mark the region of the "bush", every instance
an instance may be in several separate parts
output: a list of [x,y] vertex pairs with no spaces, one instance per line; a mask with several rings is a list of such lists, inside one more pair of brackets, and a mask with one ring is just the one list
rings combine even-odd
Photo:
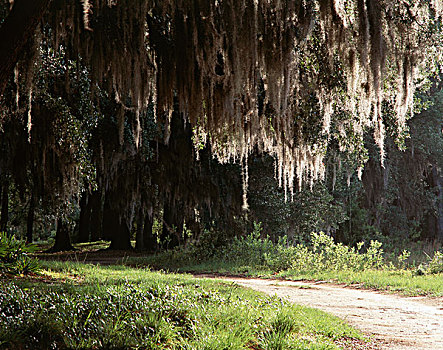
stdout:
[[248,235],[246,237],[234,238],[232,243],[223,249],[221,251],[220,258],[240,265],[261,266],[265,264],[267,254],[268,254],[275,249],[274,245],[268,237],[261,239],[261,234],[262,228],[260,223],[254,223],[254,230]]
[[439,251],[437,251],[432,258],[429,259],[428,265],[427,272],[432,274],[443,273],[443,253]]
[[311,234],[310,241],[307,245],[301,244],[294,245],[289,242],[286,236],[280,238],[277,243],[273,243],[268,237],[264,238],[260,238],[260,233],[261,229],[260,225],[256,225],[255,229],[250,235],[240,238],[235,238],[233,242],[224,249],[222,259],[242,265],[256,266],[263,266],[269,268],[274,271],[280,271],[290,269],[301,272],[309,271],[340,270],[347,270],[360,271],[369,268],[381,268],[383,265],[383,249],[381,249],[382,244],[377,241],[371,241],[365,252],[362,251],[364,244],[363,242],[358,243],[356,248],[346,246],[341,243],[336,243],[333,238],[321,232]]
[[5,272],[15,274],[26,274],[32,272],[37,272],[39,269],[39,264],[37,260],[27,255],[36,251],[36,247],[32,245],[27,245],[24,241],[16,239],[14,235],[10,236],[5,232],[0,232],[0,272]]

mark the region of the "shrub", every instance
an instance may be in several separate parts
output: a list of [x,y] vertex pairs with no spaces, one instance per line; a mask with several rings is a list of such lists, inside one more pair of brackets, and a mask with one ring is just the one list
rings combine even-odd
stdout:
[[260,233],[261,229],[260,225],[256,225],[255,230],[248,236],[239,238],[235,238],[233,242],[224,249],[222,258],[226,260],[240,265],[259,266],[264,266],[269,268],[274,271],[279,271],[291,269],[301,272],[311,271],[336,270],[347,270],[360,271],[369,268],[381,268],[383,265],[383,249],[381,249],[382,244],[377,241],[371,241],[365,252],[362,251],[364,243],[360,242],[356,248],[347,246],[340,243],[336,243],[333,238],[323,233],[312,233],[309,244],[298,244],[294,245],[289,242],[286,236],[280,238],[277,243],[273,243],[268,237],[264,238],[260,238]]
[[432,274],[443,273],[443,253],[439,251],[437,251],[432,258],[429,259],[428,265],[427,272]]
[[5,232],[0,232],[0,272],[5,272],[15,274],[26,274],[31,272],[35,272],[39,270],[39,265],[37,260],[29,256],[30,253],[35,252],[36,247],[32,245],[27,245],[24,241],[16,239],[14,235],[10,236]]
[[240,265],[261,266],[265,264],[266,260],[266,255],[275,249],[274,245],[269,237],[261,238],[262,227],[260,223],[254,223],[254,230],[247,236],[233,239],[233,242],[222,249],[218,257],[223,259]]

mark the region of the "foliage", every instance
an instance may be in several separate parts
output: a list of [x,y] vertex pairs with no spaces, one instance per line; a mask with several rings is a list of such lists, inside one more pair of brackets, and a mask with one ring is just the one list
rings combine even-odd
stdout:
[[[362,339],[360,335],[342,321],[317,310],[292,305],[274,297],[267,297],[232,284],[169,274],[155,273],[144,270],[121,267],[93,267],[85,265],[47,263],[48,273],[61,273],[66,279],[73,274],[83,276],[83,285],[64,284],[31,288],[11,282],[0,285],[0,347],[6,348],[28,346],[43,348],[127,348],[208,350],[256,348],[271,349],[297,349],[296,345],[302,342],[311,349],[338,349],[333,340],[352,338]],[[310,340],[303,340],[308,333]]]
[[256,267],[262,265],[276,272],[289,269],[300,272],[311,271],[334,271],[345,270],[360,271],[371,268],[381,268],[383,264],[383,251],[381,248],[381,243],[373,240],[363,253],[362,249],[364,242],[359,243],[356,248],[351,248],[340,243],[334,242],[333,238],[323,233],[312,233],[309,245],[303,244],[290,244],[285,236],[280,238],[277,243],[273,243],[267,238],[261,239],[257,227],[256,230],[245,238],[235,239],[234,242],[224,249],[223,254],[224,259],[233,262],[238,265],[247,265]]
[[406,268],[406,262],[409,257],[410,257],[411,253],[407,250],[406,249],[402,251],[402,252],[397,258],[399,268]]
[[248,264],[256,266],[262,266],[265,262],[264,256],[273,249],[274,245],[269,237],[261,238],[261,232],[262,228],[260,223],[254,223],[254,229],[250,234],[243,237],[235,237],[231,243],[227,245],[224,249],[222,248],[217,255],[235,264]]
[[[249,176],[249,220],[263,222],[263,231],[234,240],[232,261],[284,269],[310,254],[318,260],[331,258],[337,266],[357,265],[350,257],[367,254],[367,246],[376,239],[396,254],[403,249],[403,242],[442,239],[442,227],[436,229],[436,221],[443,217],[442,186],[443,137],[441,131],[442,89],[439,83],[429,78],[441,60],[441,9],[432,1],[406,2],[379,2],[372,8],[361,1],[301,2],[285,8],[266,1],[244,2],[233,13],[225,1],[196,2],[194,7],[172,1],[154,2],[144,1],[133,11],[127,11],[128,1],[108,8],[104,1],[83,1],[85,5],[66,8],[63,2],[54,2],[39,35],[35,35],[36,62],[29,52],[18,65],[15,79],[11,79],[0,109],[0,151],[8,156],[0,158],[0,180],[11,179],[9,226],[23,233],[27,214],[32,219],[30,198],[36,198],[35,223],[48,216],[48,203],[71,221],[80,221],[77,202],[83,190],[85,197],[96,188],[100,198],[94,215],[102,221],[105,198],[113,209],[109,216],[126,225],[128,230],[115,230],[117,238],[141,228],[146,215],[160,218],[163,204],[170,203],[178,222],[162,222],[176,228],[186,249],[167,254],[190,261],[196,256],[202,261],[214,257],[232,236],[228,229],[239,237],[246,232],[231,223],[242,220],[237,197],[241,197],[239,167],[217,163],[213,158],[228,161],[237,159],[249,164],[249,175],[244,167],[244,180]],[[422,85],[432,89],[417,93],[415,105],[427,110],[408,121],[411,132],[409,140],[403,121],[411,116],[414,73],[420,61],[424,68]],[[337,242],[352,246],[364,240],[363,252],[333,243],[323,243],[323,253],[295,243],[310,243],[311,231],[331,234]],[[362,184],[350,173],[367,162]],[[189,240],[180,234],[182,221],[196,232]],[[390,155],[383,160],[383,125],[390,136],[385,143]],[[0,4],[0,18],[8,17],[10,2]],[[325,181],[308,183],[325,170]],[[172,238],[155,236],[163,247]],[[406,152],[399,152],[395,144],[400,142],[408,147]],[[192,142],[202,158],[195,163]],[[267,152],[275,158],[258,157],[256,153]],[[293,184],[294,178],[309,180],[304,184]],[[94,238],[111,238],[108,231]],[[376,143],[367,135],[374,131]],[[404,255],[397,263],[406,263]]]
[[250,234],[244,237],[235,239],[227,246],[219,248],[218,253],[209,257],[200,254],[199,250],[193,250],[191,256],[185,249],[181,249],[148,257],[130,258],[125,262],[132,265],[150,265],[158,268],[177,269],[185,271],[219,272],[223,273],[244,274],[251,276],[272,277],[279,277],[289,279],[330,280],[351,284],[360,284],[365,287],[398,292],[408,295],[426,295],[439,296],[443,295],[443,278],[442,271],[443,261],[441,252],[436,252],[418,267],[415,261],[411,259],[411,252],[404,250],[397,256],[384,253],[381,242],[371,241],[369,245],[361,242],[354,247],[350,247],[334,241],[331,237],[321,233],[313,233],[309,242],[305,244],[291,244],[286,237],[282,237],[278,242],[274,243],[268,237],[262,238],[260,224],[255,224],[255,230]]
[[427,266],[426,272],[432,274],[434,274],[443,273],[443,252],[437,251],[432,258],[430,256]]
[[267,155],[262,157],[251,157],[249,175],[248,199],[250,206],[249,219],[262,223],[264,232],[266,232],[275,243],[282,236],[286,235],[294,241],[301,243],[309,240],[310,232],[315,231],[325,231],[334,232],[347,217],[344,211],[344,205],[335,199],[323,181],[319,181],[311,186],[304,186],[293,193],[285,193],[284,189],[280,187],[275,177],[273,159]]
[[26,274],[32,272],[37,272],[40,268],[38,261],[34,258],[30,257],[29,254],[35,252],[36,248],[35,246],[26,244],[24,241],[16,239],[14,235],[10,236],[5,232],[0,232],[0,273],[5,272],[15,274]]

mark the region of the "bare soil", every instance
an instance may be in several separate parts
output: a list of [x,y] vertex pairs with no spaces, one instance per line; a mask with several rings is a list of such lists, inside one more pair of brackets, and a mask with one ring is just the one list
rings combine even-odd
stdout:
[[[298,282],[274,280],[222,277],[223,280],[235,282],[239,285],[283,298],[295,303],[323,310],[339,317],[371,337],[379,349],[404,350],[443,350],[443,298],[411,297],[405,297],[373,291],[359,289],[319,282]],[[200,275],[198,277],[211,277]]]

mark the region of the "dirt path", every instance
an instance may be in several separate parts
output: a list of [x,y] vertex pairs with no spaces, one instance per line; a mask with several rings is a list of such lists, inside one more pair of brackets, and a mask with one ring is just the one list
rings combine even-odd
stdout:
[[222,279],[272,295],[276,295],[295,303],[317,308],[342,318],[352,325],[365,333],[373,336],[382,349],[401,350],[443,350],[443,298],[435,299],[420,297],[405,297],[366,290],[362,290],[327,284],[257,279],[229,278]]

